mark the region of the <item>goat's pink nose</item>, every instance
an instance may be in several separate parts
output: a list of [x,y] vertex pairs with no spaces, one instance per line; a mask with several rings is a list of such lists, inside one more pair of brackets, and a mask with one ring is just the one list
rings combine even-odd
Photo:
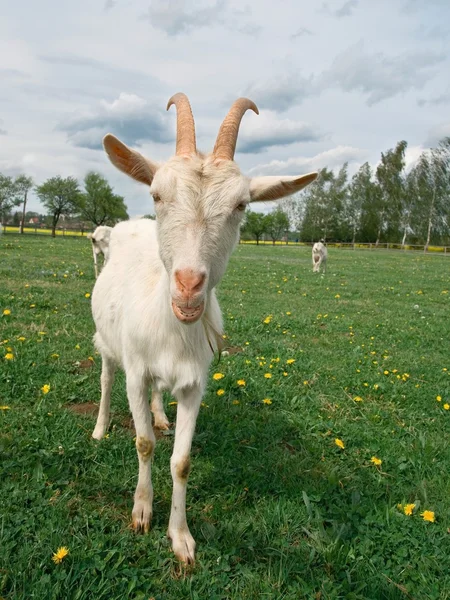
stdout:
[[178,290],[182,295],[186,297],[190,297],[201,291],[205,281],[206,277],[204,273],[195,272],[190,269],[184,269],[182,270],[177,270],[175,273],[175,277],[176,285]]

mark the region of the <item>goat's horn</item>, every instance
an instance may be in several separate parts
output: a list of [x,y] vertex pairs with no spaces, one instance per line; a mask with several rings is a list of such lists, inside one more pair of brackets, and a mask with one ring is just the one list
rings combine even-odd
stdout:
[[167,111],[174,103],[177,111],[177,128],[176,151],[176,156],[189,156],[196,153],[195,125],[191,107],[187,96],[183,93],[177,93],[169,99],[167,106]]
[[259,112],[257,106],[250,100],[246,98],[240,98],[233,103],[220,128],[213,152],[213,157],[222,159],[233,160],[236,147],[238,133],[241,120],[245,112],[249,109],[253,110],[257,115]]

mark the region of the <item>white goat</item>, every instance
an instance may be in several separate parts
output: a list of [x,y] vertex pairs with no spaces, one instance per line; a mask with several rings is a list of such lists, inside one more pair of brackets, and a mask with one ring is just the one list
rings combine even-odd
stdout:
[[162,390],[169,390],[178,401],[174,446],[171,462],[173,493],[168,532],[175,555],[183,562],[194,562],[195,543],[186,521],[186,488],[190,465],[190,451],[198,412],[207,380],[208,369],[222,331],[222,317],[214,289],[224,274],[231,253],[238,240],[240,223],[249,202],[275,200],[296,192],[317,178],[316,172],[301,176],[259,177],[250,179],[242,175],[233,159],[240,122],[246,110],[251,109],[258,114],[255,104],[243,97],[233,104],[220,129],[213,153],[206,156],[196,150],[194,122],[189,102],[185,94],[177,94],[169,100],[168,109],[173,103],[177,110],[177,132],[176,155],[163,165],[158,165],[130,149],[111,134],[106,135],[103,142],[107,154],[115,166],[138,181],[148,185],[155,203],[156,221],[144,220],[119,223],[112,232],[109,259],[95,285],[92,298],[92,309],[96,326],[95,343],[102,356],[101,395],[99,414],[93,437],[101,440],[108,426],[111,387],[116,366],[125,370],[127,394],[135,425],[139,472],[132,513],[133,527],[138,531],[148,532],[152,515],[151,461],[155,445],[150,408],[148,402],[148,388],[152,388],[151,409],[154,415],[156,427],[167,428],[168,422],[162,403]]
[[110,239],[112,228],[108,226],[98,226],[92,234],[88,234],[87,238],[91,240],[94,260],[95,277],[98,278],[98,273],[97,260],[99,253],[103,254],[104,258],[104,266],[108,260],[109,256],[109,249]]
[[323,263],[323,272],[326,273],[326,269],[327,255],[328,255],[326,246],[324,244],[324,240],[322,240],[313,244],[312,253],[313,272],[320,272],[320,267]]

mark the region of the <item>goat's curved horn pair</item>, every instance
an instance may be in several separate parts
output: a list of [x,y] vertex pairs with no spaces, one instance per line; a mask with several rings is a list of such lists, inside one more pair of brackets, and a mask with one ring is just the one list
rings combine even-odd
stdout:
[[[246,98],[240,98],[233,103],[220,128],[213,151],[213,156],[218,159],[233,160],[234,156],[239,128],[242,118],[246,111],[250,109],[259,114],[258,108],[252,101]],[[194,119],[189,101],[186,95],[182,93],[178,93],[171,97],[167,105],[167,111],[174,103],[177,110],[177,129],[176,152],[176,156],[189,156],[196,153],[196,144]]]

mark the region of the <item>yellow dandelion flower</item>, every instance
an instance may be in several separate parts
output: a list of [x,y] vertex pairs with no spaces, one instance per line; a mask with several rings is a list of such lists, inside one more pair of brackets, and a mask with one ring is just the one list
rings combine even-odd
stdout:
[[435,513],[432,511],[426,510],[420,515],[422,516],[424,521],[431,522],[435,522]]
[[335,438],[334,442],[339,448],[343,449],[345,448],[345,444],[344,443],[341,439],[337,438]]
[[30,304],[30,308],[35,308],[36,305],[34,304]]
[[10,407],[5,405],[0,405],[0,410],[10,410]]
[[450,404],[446,403],[443,405],[444,410],[449,410],[450,408]]
[[240,404],[239,400],[236,399],[232,401],[233,406],[234,405],[238,405]]
[[7,309],[4,309],[3,311],[3,315],[6,316],[11,314],[11,310]]
[[205,403],[206,402],[201,402],[201,406],[205,408],[207,408],[210,406]]
[[48,384],[46,384],[41,387],[41,390],[44,395],[49,393],[51,386]]
[[264,398],[262,402],[267,405],[271,405],[272,404],[272,400],[268,398]]
[[371,463],[375,465],[376,466],[380,466],[382,464],[382,460],[374,456],[372,456],[371,459]]
[[413,503],[409,504],[406,504],[403,508],[404,514],[408,516],[411,516],[416,505]]
[[40,336],[45,335],[46,335],[46,332],[42,331],[40,331],[39,330],[38,335],[42,335]]
[[379,385],[378,384],[374,384],[373,388],[374,390],[378,390],[379,389]]
[[287,372],[283,372],[283,376],[286,376],[284,377],[288,376],[288,373]]
[[177,401],[171,401],[173,402],[169,402],[168,405],[169,406],[175,406],[177,405]]
[[286,313],[287,316],[290,316],[291,314],[290,310],[289,312],[288,310]]
[[389,374],[389,371],[388,370],[384,370],[384,374],[387,375]]
[[59,358],[59,354],[55,353],[53,353],[52,355],[51,353],[51,358],[55,359],[58,358]]
[[221,389],[217,390],[216,394],[219,396],[221,396],[225,394],[225,390],[224,389]]
[[265,373],[264,376],[267,380],[268,379],[272,377],[272,374],[270,373]]
[[17,338],[19,342],[20,341],[22,342],[26,340],[27,339],[23,336],[21,336]]
[[443,398],[439,395],[438,396],[437,394],[436,399],[439,403],[442,399]]
[[6,353],[4,357],[6,361],[7,360],[13,360],[14,358],[14,354],[10,352],[9,352],[7,353]]
[[289,359],[285,362],[288,364],[293,364],[295,361],[295,359],[291,359],[293,358]]
[[53,554],[52,559],[53,560],[55,564],[57,564],[61,563],[64,558],[69,554],[69,549],[66,547],[61,547],[59,548],[58,548],[57,552]]
[[241,379],[237,380],[237,385],[241,386],[245,386],[246,384],[245,380]]
[[272,316],[270,315],[266,317],[263,322],[266,324],[269,324],[271,322],[272,318]]
[[335,298],[339,299],[340,298],[340,294],[337,294],[336,293]]
[[90,298],[91,294],[89,293],[85,293],[85,298]]
[[215,380],[219,380],[223,378],[224,378],[224,374],[220,373],[215,373],[212,378]]
[[363,400],[363,398],[359,396],[357,396],[353,398],[355,402],[362,402]]
[[76,344],[75,349],[79,350],[80,349],[80,345],[78,344]]
[[308,385],[309,381],[308,383],[308,380],[304,380],[303,383],[303,385],[306,385],[304,386]]

